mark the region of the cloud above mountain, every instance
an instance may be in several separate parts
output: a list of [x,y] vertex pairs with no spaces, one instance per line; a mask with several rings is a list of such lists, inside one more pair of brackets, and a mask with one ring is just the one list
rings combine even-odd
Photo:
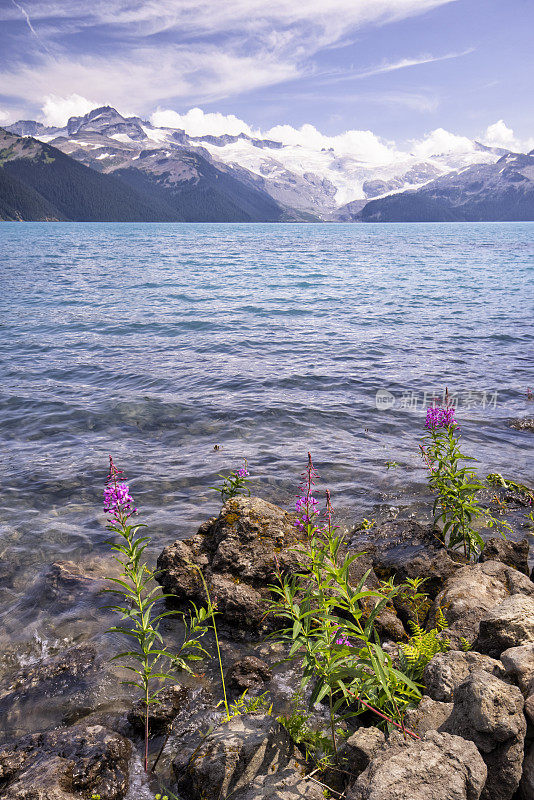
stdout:
[[[308,141],[340,132],[360,131],[345,142],[347,147],[361,147],[380,158],[384,138],[423,140],[425,131],[460,130],[471,138],[491,121],[502,118],[527,137],[534,128],[534,111],[520,99],[530,89],[528,64],[532,57],[530,30],[534,21],[534,6],[518,0],[497,3],[489,15],[486,0],[356,0],[310,0],[300,4],[290,0],[100,0],[7,0],[0,4],[0,107],[9,118],[35,117],[45,102],[45,120],[58,123],[64,114],[80,114],[91,104],[110,105],[147,118],[156,109],[175,109],[183,115],[192,107],[249,120],[251,127],[265,130],[287,122],[292,130],[285,135]],[[488,141],[505,142],[508,132],[498,127],[488,134]],[[500,35],[505,24],[508,37]]]
[[82,116],[98,106],[99,104],[75,93],[65,97],[52,94],[46,96],[41,111],[41,119],[43,123],[49,126],[55,126],[60,127],[66,124],[70,117]]
[[[196,106],[183,114],[171,109],[159,109],[150,116],[150,122],[157,127],[164,127],[182,129],[191,136],[220,136],[225,134],[238,135],[242,133],[252,137],[268,139],[311,150],[332,149],[339,155],[345,154],[372,163],[392,163],[406,156],[406,150],[397,143],[385,140],[369,130],[349,130],[333,136],[326,135],[309,123],[297,128],[287,124],[280,124],[264,130],[256,129],[235,115],[226,115],[219,112],[205,112]],[[475,143],[468,137],[456,134],[438,127],[424,136],[408,143],[409,152],[421,159],[445,153],[470,153],[475,151]],[[526,152],[534,147],[534,139],[518,140],[513,131],[502,119],[480,132],[478,139],[489,146],[501,147],[519,152]]]
[[484,135],[481,139],[486,145],[512,150],[518,152],[527,152],[534,148],[534,137],[530,137],[525,140],[521,140],[516,137],[513,129],[506,125],[506,123],[501,119],[495,123],[488,126]]
[[[458,0],[331,0],[310,0],[302,5],[289,0],[232,0],[225,2],[210,0],[163,0],[133,3],[128,0],[95,0],[89,4],[74,0],[27,0],[22,3],[5,4],[0,11],[0,20],[24,46],[12,49],[11,62],[0,70],[0,77],[13,95],[29,103],[39,103],[45,94],[95,96],[98,102],[121,106],[133,102],[138,112],[149,102],[154,104],[170,98],[193,98],[201,102],[228,97],[314,74],[319,70],[313,59],[319,52],[352,40],[363,27],[379,26],[420,15]],[[378,72],[416,64],[419,58],[408,57],[394,65],[378,66]],[[425,63],[434,57],[428,56],[420,62]]]

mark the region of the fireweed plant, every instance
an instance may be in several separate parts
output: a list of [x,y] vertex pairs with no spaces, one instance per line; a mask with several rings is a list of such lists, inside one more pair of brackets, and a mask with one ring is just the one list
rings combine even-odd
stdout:
[[[288,626],[272,635],[290,644],[288,659],[299,659],[302,664],[302,689],[313,679],[315,683],[309,705],[328,699],[332,750],[338,762],[335,721],[337,714],[343,719],[370,709],[389,725],[415,736],[404,727],[403,718],[405,710],[419,702],[421,695],[414,682],[394,667],[392,660],[382,649],[373,628],[375,619],[388,602],[388,598],[365,587],[369,571],[353,586],[349,577],[351,566],[361,554],[341,555],[343,539],[333,524],[333,512],[329,492],[326,492],[326,517],[321,524],[317,500],[314,496],[317,473],[308,453],[308,466],[302,477],[301,495],[296,502],[297,519],[295,524],[305,539],[303,546],[293,548],[300,558],[304,569],[290,577],[283,574],[277,562],[275,572],[276,582],[269,587],[274,596],[269,609],[278,617],[287,620]],[[345,714],[338,714],[344,706]]]
[[218,492],[221,496],[221,502],[224,504],[227,500],[240,495],[250,496],[250,490],[248,486],[249,473],[247,460],[244,458],[242,467],[230,473],[230,476],[219,475],[223,482],[221,486],[211,488]]
[[[121,682],[137,688],[140,692],[144,707],[144,769],[148,772],[149,708],[159,702],[158,695],[167,679],[174,679],[173,671],[185,670],[194,674],[188,662],[198,660],[207,654],[199,641],[205,632],[209,613],[206,609],[194,607],[194,613],[187,617],[181,612],[171,610],[156,614],[154,606],[169,595],[163,594],[158,586],[154,586],[154,573],[141,558],[150,538],[137,532],[146,525],[131,523],[131,519],[137,512],[128,485],[120,477],[123,473],[116,468],[110,455],[110,468],[104,492],[104,510],[108,515],[108,529],[119,538],[109,543],[121,568],[121,576],[107,578],[115,587],[104,591],[117,596],[117,603],[108,607],[120,615],[122,624],[111,627],[107,632],[120,634],[128,638],[131,648],[116,655],[112,660],[121,662],[120,666],[134,675],[133,679]],[[177,652],[171,652],[164,646],[159,627],[161,620],[168,615],[181,615],[185,626],[182,644]]]
[[433,509],[435,525],[443,542],[453,549],[463,548],[464,554],[470,558],[479,554],[484,547],[484,541],[473,525],[479,518],[488,527],[496,526],[504,537],[504,529],[510,529],[507,524],[494,518],[477,500],[477,493],[485,488],[484,484],[480,481],[474,468],[468,465],[462,466],[462,462],[472,462],[477,460],[464,454],[460,448],[460,439],[459,426],[455,418],[455,410],[453,406],[440,407],[428,407],[425,425],[427,433],[420,449],[424,460],[429,470],[429,484],[436,496]]

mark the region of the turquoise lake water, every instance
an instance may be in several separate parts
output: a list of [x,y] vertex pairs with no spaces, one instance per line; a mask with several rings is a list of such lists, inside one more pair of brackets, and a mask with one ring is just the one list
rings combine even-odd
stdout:
[[[532,385],[534,224],[297,225],[4,223],[0,227],[0,351],[1,365],[0,430],[2,453],[0,501],[1,560],[5,570],[32,569],[61,557],[78,559],[105,548],[101,495],[110,452],[130,478],[132,491],[155,536],[156,549],[174,536],[186,537],[219,506],[211,487],[220,473],[236,467],[247,457],[258,494],[286,506],[291,506],[309,449],[344,523],[350,525],[373,513],[374,505],[411,503],[424,494],[425,470],[417,455],[427,403],[447,386],[456,399],[467,451],[480,459],[481,473],[497,471],[526,480],[532,477],[532,434],[508,428],[510,418],[534,414],[534,404],[525,398]],[[382,403],[390,408],[377,408],[376,392],[386,390]],[[400,465],[387,470],[388,459]]]

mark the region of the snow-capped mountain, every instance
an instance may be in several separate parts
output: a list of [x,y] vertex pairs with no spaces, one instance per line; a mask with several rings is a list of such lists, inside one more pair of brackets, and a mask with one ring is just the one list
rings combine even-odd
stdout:
[[197,180],[197,159],[202,158],[222,174],[270,197],[294,219],[350,220],[371,199],[420,188],[438,178],[478,164],[493,164],[508,151],[465,140],[465,147],[427,155],[386,151],[383,156],[370,161],[348,148],[316,147],[258,138],[246,134],[190,136],[181,128],[157,127],[137,117],[125,117],[111,107],[101,107],[81,117],[71,117],[64,128],[51,128],[34,121],[19,121],[6,129],[20,136],[32,136],[55,147],[93,169],[133,180],[134,171],[168,186]]
[[534,219],[534,151],[528,154],[505,154],[495,164],[477,164],[435,179],[418,189],[390,195],[368,202],[350,221],[381,222],[446,221],[529,221]]

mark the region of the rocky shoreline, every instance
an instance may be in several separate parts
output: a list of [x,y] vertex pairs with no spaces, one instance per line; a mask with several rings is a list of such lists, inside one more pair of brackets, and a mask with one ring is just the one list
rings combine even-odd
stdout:
[[[234,700],[246,690],[250,698],[268,691],[274,699],[272,714],[261,704],[255,713],[238,714],[227,721],[206,678],[167,685],[150,719],[154,755],[164,745],[161,763],[167,786],[184,800],[203,800],[214,797],[236,800],[320,800],[328,785],[330,796],[358,800],[531,800],[534,796],[534,587],[528,565],[529,543],[490,539],[476,564],[443,547],[429,528],[409,520],[388,522],[374,530],[372,544],[356,530],[348,540],[349,550],[366,552],[352,564],[350,579],[355,585],[367,571],[366,585],[374,590],[385,579],[427,578],[429,601],[425,624],[431,628],[441,608],[448,622],[449,651],[436,654],[424,668],[424,700],[406,715],[405,725],[418,737],[380,731],[371,715],[354,716],[340,749],[342,770],[330,774],[312,769],[300,745],[276,719],[281,674],[287,695],[299,693],[299,679],[291,670],[281,673],[278,664],[284,653],[276,643],[263,642],[277,624],[265,611],[275,563],[290,575],[303,567],[294,547],[303,541],[291,514],[259,498],[236,497],[227,501],[220,514],[203,524],[194,538],[169,544],[158,558],[159,581],[183,608],[206,599],[196,566],[201,568],[212,596],[216,598],[220,629],[228,641],[239,640],[241,657],[225,664],[227,685]],[[142,800],[158,789],[150,780],[137,792],[131,781],[142,725],[142,708],[101,703],[101,684],[118,681],[94,647],[82,644],[31,665],[0,686],[0,708],[8,739],[0,745],[0,796],[14,800],[73,800],[99,794],[102,800]],[[56,603],[67,605],[74,594],[98,592],[103,583],[61,563],[51,570],[46,587]],[[395,654],[409,635],[410,612],[397,596],[378,616],[375,627],[385,651]],[[31,729],[32,699],[44,695],[62,711],[59,727],[40,730]],[[312,709],[312,723],[317,729],[326,724],[321,703]]]

